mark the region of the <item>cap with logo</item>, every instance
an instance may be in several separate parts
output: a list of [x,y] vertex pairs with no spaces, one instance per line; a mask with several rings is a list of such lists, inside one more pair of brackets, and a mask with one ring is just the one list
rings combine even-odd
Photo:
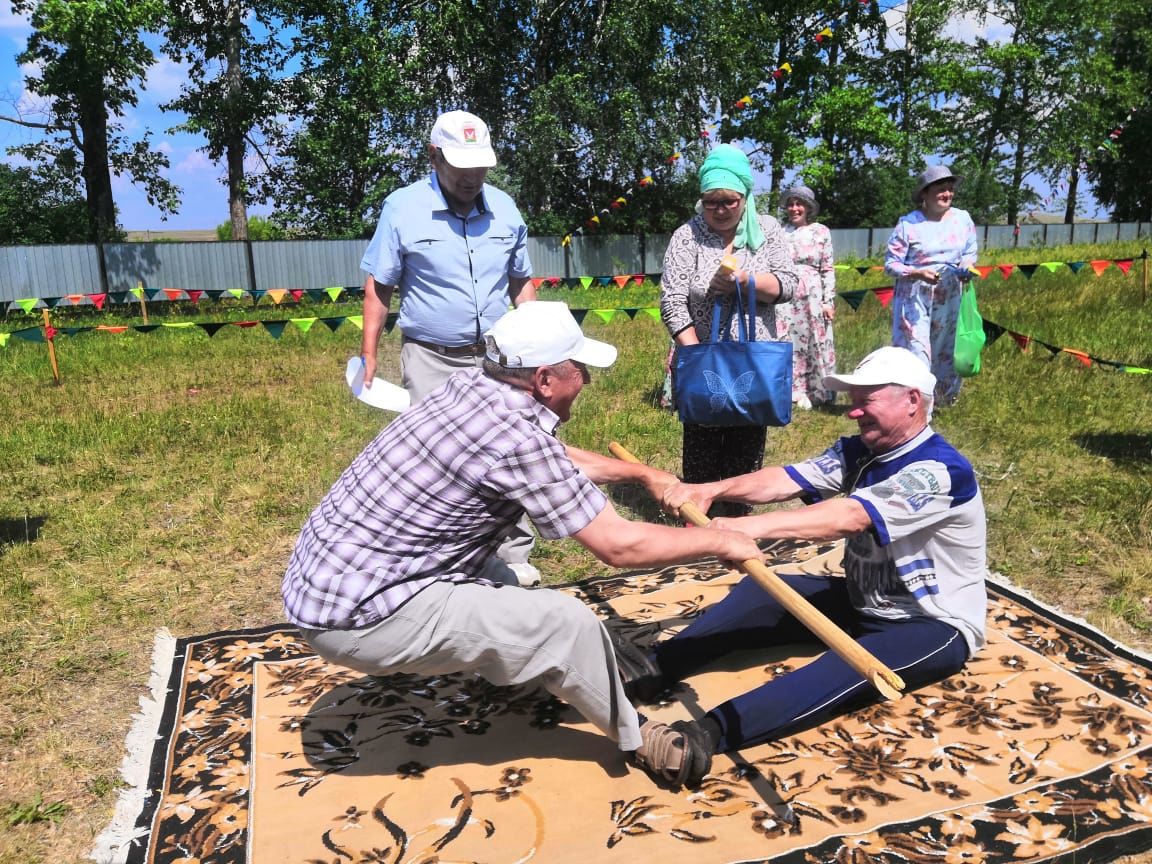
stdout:
[[455,168],[488,168],[497,164],[496,156],[491,145],[488,127],[481,119],[470,113],[463,111],[451,111],[440,115],[436,120],[430,135],[430,143],[441,150],[447,162]]
[[886,346],[872,352],[863,359],[852,373],[833,374],[823,378],[823,388],[836,391],[845,391],[853,387],[868,387],[888,385],[898,385],[914,388],[931,397],[936,385],[936,379],[925,363],[907,349],[893,346]]
[[565,303],[556,301],[528,301],[506,314],[485,334],[487,358],[506,368],[530,368],[561,363],[570,360],[601,368],[612,366],[616,359],[618,351],[614,346],[585,336]]

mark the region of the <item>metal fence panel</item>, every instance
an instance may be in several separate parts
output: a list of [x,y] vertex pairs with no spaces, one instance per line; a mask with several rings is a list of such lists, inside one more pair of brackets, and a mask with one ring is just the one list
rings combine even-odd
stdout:
[[850,258],[860,259],[870,257],[871,230],[866,228],[857,228],[855,229],[831,229],[832,247],[835,260]]
[[527,243],[527,249],[534,277],[564,277],[570,275],[566,271],[566,253],[560,237],[546,236],[544,237],[529,237]]
[[985,241],[982,248],[993,249],[1007,249],[1014,247],[1015,235],[1015,230],[1014,226],[1004,225],[989,225],[986,230]]
[[662,273],[664,257],[671,239],[671,235],[665,234],[647,236],[646,239],[644,259],[642,265],[643,272],[647,274],[658,274]]
[[1049,224],[1044,226],[1045,230],[1045,246],[1067,245],[1072,242],[1072,225],[1066,224]]
[[579,236],[571,238],[570,249],[571,276],[599,276],[620,275],[640,272],[641,260],[640,238],[634,236],[585,237]]
[[105,244],[104,249],[109,291],[124,291],[140,286],[147,290],[165,289],[208,290],[247,289],[249,285],[245,244],[241,242],[217,242],[213,243],[131,243]]
[[21,298],[58,296],[75,293],[98,293],[102,291],[96,247],[83,245],[0,246],[0,301],[7,303]]
[[1072,226],[1072,242],[1078,244],[1090,244],[1095,242],[1096,232],[1096,223],[1074,223]]
[[252,243],[253,265],[257,290],[282,288],[312,290],[336,286],[345,287],[360,287],[364,278],[359,265],[368,244],[363,240],[290,240],[286,241],[265,241]]
[[1042,224],[1029,224],[1020,226],[1016,245],[1021,248],[1040,248],[1044,246],[1046,242],[1046,226]]
[[1096,228],[1096,243],[1102,243],[1115,242],[1118,238],[1118,223],[1097,223]]

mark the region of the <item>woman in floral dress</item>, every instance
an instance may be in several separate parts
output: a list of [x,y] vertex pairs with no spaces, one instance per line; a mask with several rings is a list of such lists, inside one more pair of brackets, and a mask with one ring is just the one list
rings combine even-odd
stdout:
[[808,410],[814,405],[832,401],[835,395],[823,387],[823,377],[835,373],[836,362],[832,323],[835,315],[835,282],[831,234],[826,226],[812,221],[820,209],[811,188],[799,185],[786,191],[781,198],[781,207],[786,217],[785,231],[800,280],[792,301],[778,307],[778,320],[793,342],[793,401],[799,409]]
[[926,363],[937,378],[936,403],[950,405],[958,396],[962,382],[954,367],[954,347],[963,282],[969,278],[977,257],[977,239],[973,221],[966,211],[952,207],[958,178],[947,166],[931,166],[918,177],[912,200],[918,209],[900,218],[888,242],[884,271],[897,278],[893,301],[892,345],[909,349]]

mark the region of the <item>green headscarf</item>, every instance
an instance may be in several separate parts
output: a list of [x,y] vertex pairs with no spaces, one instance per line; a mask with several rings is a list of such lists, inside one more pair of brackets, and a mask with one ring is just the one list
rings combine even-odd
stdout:
[[701,193],[721,189],[738,192],[745,196],[745,208],[733,241],[733,249],[746,247],[755,252],[766,240],[758,222],[755,200],[752,193],[753,185],[752,169],[747,156],[739,149],[731,145],[722,144],[713,148],[701,166],[699,173]]

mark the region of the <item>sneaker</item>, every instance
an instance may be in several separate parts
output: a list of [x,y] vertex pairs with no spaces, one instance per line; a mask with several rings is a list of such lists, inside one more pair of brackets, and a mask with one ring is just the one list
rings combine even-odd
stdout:
[[518,583],[521,587],[533,587],[541,585],[541,574],[535,566],[527,562],[517,562],[506,565],[516,576]]
[[797,408],[801,410],[811,410],[812,406],[811,401],[807,395],[801,394],[795,397],[793,401]]
[[646,720],[641,727],[642,746],[631,753],[635,764],[644,770],[657,782],[675,787],[684,786],[697,787],[712,767],[712,748],[707,735],[698,725],[690,721],[678,721],[670,725],[658,721]]

